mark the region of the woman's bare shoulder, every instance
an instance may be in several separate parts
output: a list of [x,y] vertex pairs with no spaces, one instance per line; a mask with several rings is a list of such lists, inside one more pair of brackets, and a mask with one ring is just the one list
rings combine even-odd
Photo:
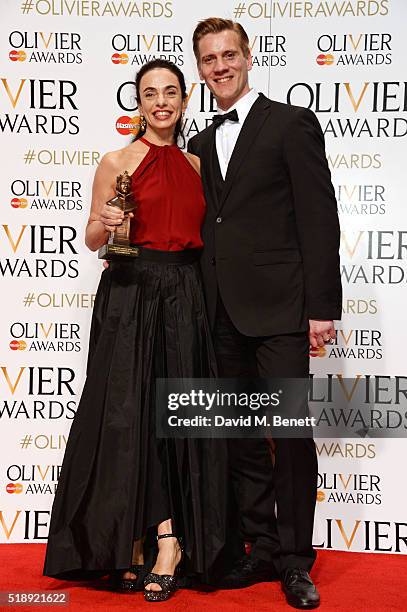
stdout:
[[131,165],[137,164],[138,158],[145,155],[147,146],[140,142],[136,141],[120,149],[105,153],[102,158],[100,164],[106,169],[114,171],[122,172],[124,168],[130,164]]

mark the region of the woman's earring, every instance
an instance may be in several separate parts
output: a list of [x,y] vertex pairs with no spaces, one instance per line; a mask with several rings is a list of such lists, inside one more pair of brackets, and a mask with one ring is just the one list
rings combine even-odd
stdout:
[[140,129],[144,132],[146,130],[147,124],[144,116],[142,115],[140,115],[140,123],[139,121]]

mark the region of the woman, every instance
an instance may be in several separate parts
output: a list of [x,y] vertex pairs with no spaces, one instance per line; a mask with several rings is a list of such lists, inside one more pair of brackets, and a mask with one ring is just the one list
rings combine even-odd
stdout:
[[[115,259],[103,273],[97,292],[91,328],[87,376],[80,404],[70,432],[52,513],[44,571],[45,575],[69,579],[108,573],[115,575],[117,589],[123,591],[139,590],[144,578],[144,596],[149,601],[166,600],[176,587],[176,575],[182,556],[181,536],[185,544],[185,564],[187,573],[208,582],[241,552],[236,539],[225,486],[227,463],[224,441],[183,439],[156,439],[155,434],[154,407],[154,382],[156,377],[207,377],[215,375],[215,363],[199,276],[198,259],[201,247],[200,226],[205,212],[198,158],[180,151],[177,144],[187,97],[184,76],[175,65],[165,60],[155,60],[143,66],[136,78],[136,90],[142,128],[136,140],[125,148],[105,155],[95,173],[91,212],[86,232],[86,244],[93,251],[99,249],[124,219],[121,211],[105,203],[115,195],[116,177],[127,170],[132,177],[132,188],[137,206],[131,221],[131,241],[139,246],[139,257]],[[155,554],[149,564],[148,555]]]

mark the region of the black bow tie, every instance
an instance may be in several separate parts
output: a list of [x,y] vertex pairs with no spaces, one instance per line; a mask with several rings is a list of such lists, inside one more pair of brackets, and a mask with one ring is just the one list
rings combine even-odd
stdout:
[[227,113],[223,114],[217,114],[212,117],[212,120],[215,126],[215,129],[219,127],[221,125],[227,120],[234,122],[238,122],[239,120],[238,114],[235,108],[233,110]]

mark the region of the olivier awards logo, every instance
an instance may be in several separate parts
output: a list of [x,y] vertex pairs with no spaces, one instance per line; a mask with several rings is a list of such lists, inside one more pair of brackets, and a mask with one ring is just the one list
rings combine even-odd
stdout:
[[76,180],[64,180],[16,179],[11,182],[10,191],[13,196],[10,201],[10,204],[13,209],[28,209],[33,211],[54,210],[70,212],[83,210],[83,202],[82,197],[83,187],[81,182]]
[[343,550],[362,550],[368,552],[388,552],[401,553],[405,554],[407,551],[407,523],[403,522],[335,518],[329,517],[320,522],[323,533],[322,542],[313,543],[316,548]]
[[81,46],[81,35],[77,33],[67,32],[41,32],[37,31],[31,32],[14,30],[10,33],[8,39],[9,44],[12,48],[9,53],[9,59],[13,62],[20,62],[27,61],[30,63],[67,64],[81,64],[83,60]]
[[341,234],[341,257],[343,262],[341,266],[341,275],[343,283],[349,285],[362,285],[373,284],[395,286],[407,281],[407,231],[401,230],[361,230],[352,232],[343,230]]
[[392,37],[390,33],[359,33],[357,34],[322,34],[317,40],[317,48],[319,53],[316,58],[316,63],[320,66],[327,66],[336,65],[337,67],[360,66],[371,66],[388,65],[392,63],[392,46],[391,48]]
[[0,509],[0,542],[7,542],[34,541],[43,541],[47,539],[48,535],[48,523],[50,516],[50,510],[34,510],[30,508],[19,508],[19,509],[8,511]]
[[59,226],[51,225],[12,225],[5,224],[0,227],[1,238],[0,243],[1,248],[0,255],[0,276],[14,278],[76,278],[79,273],[79,260],[71,255],[78,255],[78,245],[77,232],[75,227],[63,225]]
[[327,503],[377,505],[381,505],[382,501],[381,482],[380,476],[376,474],[366,474],[352,473],[348,474],[323,472],[318,474],[317,483],[317,501],[321,503]]
[[348,329],[350,330],[338,329],[334,344],[310,349],[310,356],[331,359],[354,359],[369,360],[374,359],[379,360],[383,358],[382,332],[376,329]]
[[352,216],[361,215],[382,215],[386,213],[386,190],[384,185],[380,184],[343,184],[335,185],[336,196],[338,207],[338,211],[339,215],[348,215]]
[[29,352],[81,352],[80,325],[76,323],[58,322],[45,323],[41,322],[23,322],[17,321],[10,325],[9,334],[14,339],[10,341],[9,346],[11,350],[26,350]]
[[184,37],[177,34],[166,34],[162,33],[146,34],[135,33],[133,34],[124,34],[118,33],[112,36],[112,48],[114,52],[111,57],[112,63],[116,65],[124,65],[129,64],[139,67],[148,62],[155,59],[166,59],[181,67],[184,65]]
[[252,40],[249,43],[252,56],[253,67],[263,68],[278,67],[285,67],[287,64],[287,43],[286,36],[282,35],[261,35],[259,34],[254,36]]
[[[1,133],[20,134],[50,134],[57,135],[66,134],[75,135],[79,133],[79,118],[77,114],[70,114],[71,110],[78,110],[77,101],[77,86],[75,82],[70,80],[36,79],[23,78],[16,81],[1,77],[0,91],[1,109],[9,107],[12,112],[0,112],[0,129]],[[54,113],[58,110],[62,112],[60,114]]]
[[1,394],[0,407],[0,421],[11,420],[21,420],[25,421],[38,420],[45,423],[59,419],[72,420],[75,416],[77,404],[75,399],[77,391],[76,372],[71,367],[61,366],[11,366],[1,365],[0,370],[0,390]]
[[362,82],[318,82],[314,83],[306,82],[296,82],[288,88],[286,99],[287,103],[306,107],[314,111],[319,117],[325,136],[329,135],[334,138],[401,138],[407,135],[407,82],[397,81],[366,81]]
[[61,465],[55,465],[51,464],[45,465],[18,465],[14,464],[7,467],[6,472],[6,478],[9,482],[5,486],[7,494],[42,495],[54,495],[56,490],[61,469]]

